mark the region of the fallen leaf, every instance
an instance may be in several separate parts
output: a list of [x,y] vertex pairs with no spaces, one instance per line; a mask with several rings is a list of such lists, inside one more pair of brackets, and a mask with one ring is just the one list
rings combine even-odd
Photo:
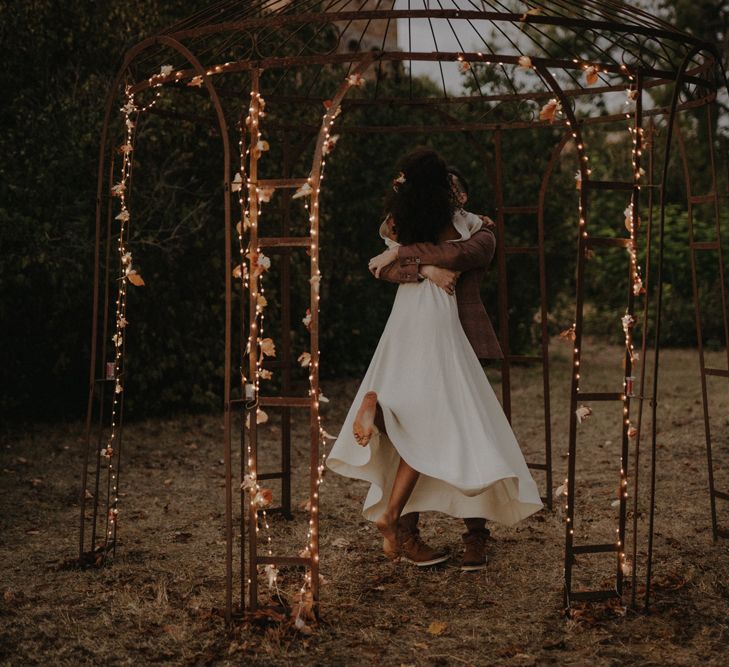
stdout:
[[197,75],[192,78],[187,84],[187,86],[192,87],[201,87],[203,84],[203,79],[202,75]]
[[427,632],[431,635],[436,636],[440,636],[444,634],[448,628],[448,623],[440,621],[435,621],[430,623],[428,627]]
[[518,65],[520,68],[528,70],[533,68],[532,59],[528,56],[521,55],[518,60]]
[[311,360],[311,354],[308,352],[304,352],[300,354],[297,360],[299,364],[303,367],[309,367]]
[[339,537],[332,541],[332,546],[334,546],[340,548],[345,548],[349,546],[350,546],[350,541],[345,538],[341,537]]

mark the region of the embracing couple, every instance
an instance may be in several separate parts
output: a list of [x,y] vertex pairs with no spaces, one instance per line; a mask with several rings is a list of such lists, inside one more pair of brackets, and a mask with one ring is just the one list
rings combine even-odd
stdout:
[[428,567],[448,560],[450,552],[424,544],[417,527],[420,511],[435,511],[465,519],[463,570],[478,570],[486,566],[487,520],[511,525],[539,510],[543,505],[513,432],[478,360],[503,356],[480,296],[480,282],[494,254],[495,242],[491,221],[463,210],[469,190],[465,178],[432,150],[419,147],[403,158],[385,200],[387,215],[379,230],[388,250],[370,260],[369,269],[376,277],[400,284],[387,324],[339,435],[326,462],[329,468],[341,474],[371,482],[362,513],[383,533],[383,551],[389,559]]

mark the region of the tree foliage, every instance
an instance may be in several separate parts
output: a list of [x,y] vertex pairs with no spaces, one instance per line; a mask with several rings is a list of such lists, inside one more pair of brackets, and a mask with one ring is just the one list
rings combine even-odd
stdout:
[[[0,179],[0,316],[3,326],[0,412],[7,416],[81,417],[87,393],[96,174],[104,100],[124,49],[162,27],[209,4],[208,0],[118,3],[37,0],[22,3],[0,2],[0,34],[5,65],[0,72],[3,92]],[[134,166],[133,233],[130,243],[147,286],[130,292],[127,356],[127,408],[135,415],[179,409],[202,410],[220,406],[223,371],[224,246],[220,137],[209,126],[148,114],[140,125]],[[379,126],[422,123],[423,133],[346,133],[328,161],[322,204],[322,376],[360,376],[369,360],[392,304],[393,287],[376,281],[367,272],[367,259],[381,250],[377,229],[397,158],[418,143],[435,147],[471,180],[470,210],[494,216],[493,168],[494,146],[491,133],[430,132],[434,111],[422,108],[408,109],[407,118],[393,106],[351,108],[352,121]],[[550,326],[554,332],[571,323],[573,311],[577,197],[574,185],[575,156],[567,149],[549,184],[545,220]],[[695,341],[686,242],[685,196],[679,171],[673,170],[666,223],[668,343],[691,344]],[[502,133],[505,204],[535,205],[545,164],[559,138],[558,130],[545,128]],[[516,257],[508,259],[509,323],[512,351],[527,353],[536,343],[539,289],[535,263]],[[619,316],[626,301],[614,278],[624,274],[625,255],[609,254],[589,260],[591,332],[620,337]],[[290,334],[295,353],[306,349],[306,335],[299,323],[307,305],[307,259],[301,252],[291,261],[295,280]],[[606,132],[589,137],[594,168],[605,177],[618,177],[627,157]],[[613,235],[622,223],[623,201],[597,200],[591,212],[595,233]],[[506,217],[506,242],[519,246],[536,243],[536,215],[512,214]],[[341,79],[342,71],[333,67],[313,82],[292,78],[282,83],[282,92],[295,93],[302,85],[326,97]],[[211,117],[209,103],[196,96],[171,95],[160,98],[160,109]],[[277,339],[283,334],[276,315],[280,302],[280,268],[275,261],[265,280],[271,311],[268,331]],[[531,112],[522,106],[501,106],[464,111],[464,117],[514,118]],[[277,118],[274,108],[266,122],[319,119],[322,109],[301,108]],[[398,69],[386,69],[379,84],[382,97],[404,85]],[[484,67],[479,77],[494,92],[508,85],[499,69]],[[489,312],[497,319],[495,269],[482,287]],[[718,287],[716,271],[700,268],[701,293],[716,294]],[[703,10],[675,0],[676,15],[689,26]],[[273,139],[262,169],[270,169],[283,158],[281,141]],[[306,175],[310,159],[310,143],[292,165],[292,175]],[[706,155],[692,158],[698,184],[705,184]],[[426,79],[415,79],[416,94],[434,94],[434,84]],[[702,212],[696,222],[699,233],[709,234],[710,219]],[[716,300],[707,303],[710,322],[719,323]],[[264,224],[275,221],[274,202],[264,215]],[[718,323],[707,327],[709,339],[718,341]],[[697,130],[689,120],[684,128],[689,142]],[[305,211],[298,211],[297,224],[306,225]]]

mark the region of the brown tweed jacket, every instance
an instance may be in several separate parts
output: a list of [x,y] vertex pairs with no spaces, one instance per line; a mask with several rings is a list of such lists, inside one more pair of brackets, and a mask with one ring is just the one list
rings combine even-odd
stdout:
[[499,359],[504,357],[491,322],[481,299],[480,284],[493,258],[496,243],[494,234],[490,229],[482,228],[472,234],[470,238],[463,241],[434,243],[417,243],[398,247],[398,259],[382,269],[380,273],[380,278],[394,283],[417,282],[420,266],[431,265],[462,272],[456,284],[456,295],[459,317],[465,333],[479,359]]

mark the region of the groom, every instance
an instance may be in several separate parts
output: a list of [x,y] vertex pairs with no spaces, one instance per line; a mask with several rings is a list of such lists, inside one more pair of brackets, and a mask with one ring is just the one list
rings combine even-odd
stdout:
[[[395,260],[383,266],[381,262],[370,262],[370,269],[375,277],[396,283],[413,282],[428,278],[447,292],[456,296],[459,317],[465,333],[477,356],[481,360],[504,357],[480,295],[480,283],[493,258],[495,247],[494,223],[489,218],[482,218],[484,225],[467,240],[458,242],[422,243],[400,246],[389,251]],[[447,555],[425,544],[420,537],[418,527],[419,514],[415,512],[401,516],[398,523],[398,545],[405,558],[417,565],[428,565],[446,560]],[[467,531],[462,537],[466,546],[461,568],[467,571],[481,570],[487,565],[486,542],[490,534],[484,518],[464,518]],[[460,203],[465,203],[467,192],[465,181],[456,170],[449,168],[454,177],[454,184],[464,195]],[[470,215],[460,210],[455,215]],[[377,426],[384,431],[384,423]]]

